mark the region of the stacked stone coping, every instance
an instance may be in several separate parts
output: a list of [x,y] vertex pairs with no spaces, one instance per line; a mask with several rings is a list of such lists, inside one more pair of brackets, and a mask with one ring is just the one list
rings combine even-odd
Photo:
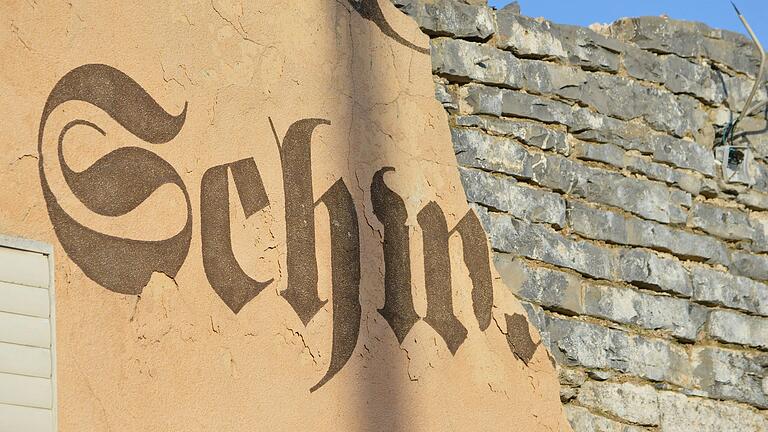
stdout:
[[[556,24],[522,15],[516,4],[497,11],[481,0],[392,0],[397,7],[414,18],[430,37],[436,95],[449,114],[453,142],[468,200],[479,214],[490,237],[497,269],[525,306],[558,364],[562,384],[561,397],[575,431],[768,431],[768,131],[768,111],[761,110],[743,120],[735,143],[749,147],[753,157],[749,170],[752,182],[726,182],[715,151],[724,127],[738,114],[752,87],[759,63],[757,52],[746,37],[700,24],[659,17],[632,18],[590,28]],[[755,100],[768,99],[764,85]]]

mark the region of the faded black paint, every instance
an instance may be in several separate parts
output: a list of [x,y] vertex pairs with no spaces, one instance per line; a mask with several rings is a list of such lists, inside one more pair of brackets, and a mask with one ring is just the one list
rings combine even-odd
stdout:
[[[70,100],[82,100],[102,109],[132,134],[149,143],[163,144],[177,136],[184,124],[186,109],[176,117],[166,113],[135,81],[116,69],[103,65],[84,65],[66,74],[54,87],[43,110],[39,133],[39,168],[43,193],[55,231],[67,255],[96,283],[116,293],[139,295],[155,271],[175,277],[188,253],[192,229],[192,210],[186,186],[172,166],[159,156],[144,148],[126,147],[111,152],[80,173],[70,169],[63,157],[63,138],[72,127],[88,127],[106,135],[96,124],[80,119],[67,123],[58,134],[58,160],[66,182],[76,198],[94,213],[119,217],[135,209],[162,185],[173,184],[183,192],[186,202],[186,224],[182,230],[167,240],[140,241],[106,235],[85,227],[66,213],[51,190],[45,173],[42,146],[47,119],[56,107]],[[285,198],[287,289],[281,293],[306,327],[328,301],[319,298],[314,211],[322,203],[330,216],[333,334],[331,360],[327,372],[310,391],[319,389],[345,367],[357,345],[361,323],[360,284],[361,275],[360,236],[356,203],[342,178],[337,181],[314,202],[311,149],[313,132],[319,125],[331,125],[327,119],[303,119],[291,124],[279,149]],[[493,290],[487,241],[478,218],[471,210],[450,231],[443,211],[436,202],[429,202],[416,216],[422,233],[427,309],[424,319],[441,337],[454,355],[467,338],[468,330],[454,314],[449,238],[458,233],[463,244],[463,259],[471,278],[473,310],[481,331],[489,328],[493,303]],[[271,205],[254,159],[249,158],[209,168],[201,180],[201,240],[204,271],[213,289],[235,315],[274,279],[249,277],[237,263],[232,246],[228,179],[231,172],[246,219]],[[404,199],[387,186],[383,176],[395,168],[384,167],[373,176],[370,190],[374,213],[384,226],[385,303],[379,313],[386,319],[400,344],[420,318],[414,309],[411,276],[408,217]],[[536,349],[528,332],[527,320],[521,315],[506,316],[510,349],[527,365]]]

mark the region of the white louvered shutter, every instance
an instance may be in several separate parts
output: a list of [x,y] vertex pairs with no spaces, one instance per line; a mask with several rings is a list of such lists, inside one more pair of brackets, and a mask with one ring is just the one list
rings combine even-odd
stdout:
[[0,237],[0,432],[51,432],[56,430],[56,399],[54,298],[51,247],[28,241]]

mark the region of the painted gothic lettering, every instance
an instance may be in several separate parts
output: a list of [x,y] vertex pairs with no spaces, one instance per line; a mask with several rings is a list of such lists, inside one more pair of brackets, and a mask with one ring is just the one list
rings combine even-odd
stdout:
[[[46,175],[42,147],[47,118],[59,105],[72,100],[85,101],[101,109],[133,135],[151,144],[163,144],[174,138],[184,126],[187,107],[177,116],[166,113],[139,84],[117,69],[105,65],[91,64],[76,68],[64,76],[52,90],[44,108],[39,131],[39,167],[43,193],[56,234],[66,252],[88,277],[112,292],[138,296],[155,271],[174,277],[187,257],[192,236],[193,214],[187,188],[174,167],[153,152],[137,147],[124,147],[106,154],[82,172],[74,172],[64,160],[62,146],[64,136],[73,127],[90,127],[105,136],[99,125],[83,120],[70,121],[58,134],[58,158],[67,186],[89,210],[104,216],[122,216],[133,210],[161,186],[169,184],[181,189],[186,201],[186,224],[172,237],[155,241],[139,241],[102,234],[79,223],[61,207]],[[318,197],[313,195],[312,166],[312,135],[317,127],[329,127],[330,122],[323,119],[300,119],[291,125],[279,145],[285,201],[287,288],[280,293],[307,327],[328,301],[321,299],[318,290],[318,266],[316,253],[315,210],[322,205],[329,213],[330,229],[333,335],[330,365],[324,377],[310,391],[320,388],[345,366],[355,349],[361,322],[360,288],[360,244],[357,209],[347,186],[341,178]],[[235,315],[274,281],[273,275],[248,276],[237,262],[231,242],[229,174],[247,219],[271,204],[255,159],[248,158],[208,168],[201,180],[200,225],[203,265],[210,286]],[[471,210],[451,229],[439,204],[430,201],[416,216],[422,232],[427,311],[423,320],[439,334],[454,355],[467,337],[467,329],[453,313],[449,238],[456,233],[463,242],[463,258],[471,278],[474,314],[482,331],[487,329],[491,321],[493,290],[489,256],[484,233],[476,214]],[[401,343],[419,319],[413,304],[407,212],[403,198],[387,186],[385,175],[396,175],[394,168],[384,167],[374,174],[370,190],[375,215],[383,225],[384,279],[385,304],[379,311]]]

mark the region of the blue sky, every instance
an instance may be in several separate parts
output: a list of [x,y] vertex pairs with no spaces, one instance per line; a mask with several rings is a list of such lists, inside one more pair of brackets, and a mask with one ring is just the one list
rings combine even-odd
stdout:
[[[608,23],[622,17],[668,14],[671,18],[704,22],[713,27],[736,31],[747,34],[728,0],[612,0],[519,0],[522,13],[527,16],[542,17],[557,23],[587,25],[597,22]],[[733,0],[747,19],[762,43],[764,48],[768,51],[768,0]],[[490,0],[488,4],[500,8],[509,3],[509,0]]]

